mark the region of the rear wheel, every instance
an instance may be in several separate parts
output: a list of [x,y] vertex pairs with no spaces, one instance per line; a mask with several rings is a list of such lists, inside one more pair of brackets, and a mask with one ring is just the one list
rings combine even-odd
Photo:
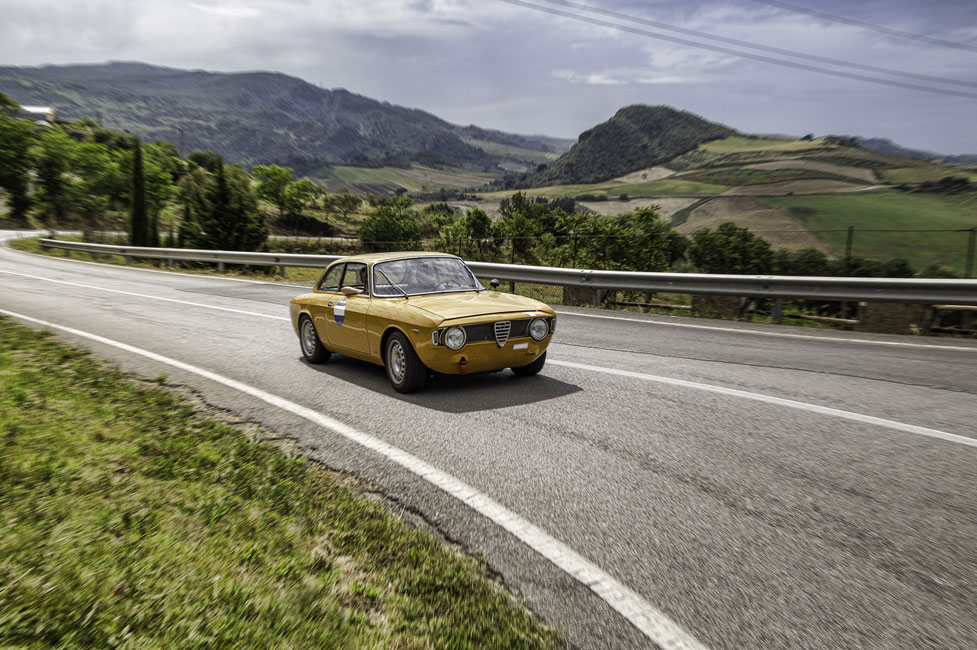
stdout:
[[541,371],[545,363],[546,357],[546,351],[541,356],[531,363],[527,365],[518,367],[512,367],[511,369],[516,375],[521,377],[530,376],[537,374]]
[[325,363],[331,356],[331,352],[324,347],[319,338],[312,321],[308,316],[303,314],[300,318],[299,329],[300,346],[304,357],[309,363],[316,364]]
[[386,344],[385,364],[388,377],[392,385],[398,392],[405,393],[415,392],[424,386],[428,374],[428,370],[419,359],[406,337],[401,332],[394,332],[390,336]]

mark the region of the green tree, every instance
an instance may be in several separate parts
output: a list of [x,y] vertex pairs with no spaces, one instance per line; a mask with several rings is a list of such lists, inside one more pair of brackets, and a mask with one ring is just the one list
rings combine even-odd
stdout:
[[16,115],[20,110],[20,104],[2,92],[0,92],[0,115],[11,116]]
[[266,244],[268,233],[268,226],[258,207],[257,197],[251,187],[251,178],[237,166],[225,166],[221,160],[216,164],[214,173],[209,173],[202,168],[196,168],[180,182],[180,199],[184,206],[184,214],[177,237],[181,246],[225,250],[263,250]]
[[103,145],[92,142],[81,142],[73,148],[69,166],[69,173],[65,181],[67,200],[72,212],[78,218],[87,240],[92,230],[104,229],[107,225],[105,217],[111,203],[118,200],[121,195],[132,197],[132,178],[133,160],[128,161],[130,188],[124,191],[120,188],[122,174],[117,156]]
[[4,99],[10,99],[0,93],[0,157],[0,188],[8,194],[9,217],[17,225],[24,226],[28,225],[27,214],[31,204],[29,193],[29,176],[31,165],[30,150],[35,141],[34,129],[28,123],[11,119],[3,114]]
[[146,204],[145,185],[143,170],[142,147],[137,136],[133,153],[132,174],[132,187],[130,203],[130,243],[134,246],[150,246],[152,242]]
[[419,250],[421,241],[417,212],[411,208],[400,209],[395,205],[379,205],[361,224],[359,230],[359,238],[364,248],[373,251],[414,250]]
[[702,272],[717,274],[761,274],[770,273],[773,265],[773,255],[770,245],[763,239],[757,236],[744,227],[740,227],[731,222],[725,222],[714,231],[707,228],[697,230],[692,237],[692,243],[688,251],[689,260]]
[[298,213],[307,207],[314,207],[316,199],[324,193],[320,186],[308,179],[301,179],[301,180],[289,183],[286,188],[285,193],[285,207],[287,212],[291,214]]
[[223,164],[223,159],[221,155],[215,152],[207,150],[192,150],[187,156],[187,161],[193,166],[197,166],[211,173],[215,173],[218,166]]
[[340,214],[345,222],[349,214],[359,209],[362,202],[361,198],[353,194],[347,189],[343,188],[340,192],[330,196],[324,203],[324,207],[327,211]]
[[69,207],[68,188],[70,181],[67,175],[76,142],[59,129],[48,129],[42,133],[38,146],[34,149],[33,154],[37,177],[37,184],[35,188],[35,197],[39,214],[47,227],[57,228],[67,215]]
[[278,207],[280,219],[288,212],[288,189],[292,180],[293,168],[274,165],[257,165],[252,168],[252,174],[258,180],[257,193],[258,197],[270,202]]

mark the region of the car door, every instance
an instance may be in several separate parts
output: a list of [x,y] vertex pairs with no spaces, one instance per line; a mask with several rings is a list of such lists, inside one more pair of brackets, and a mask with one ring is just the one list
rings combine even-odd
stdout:
[[330,346],[327,323],[332,320],[332,308],[336,301],[336,296],[339,292],[345,264],[341,262],[328,268],[314,291],[314,299],[310,301],[308,309],[319,337],[325,345]]
[[[321,288],[328,295],[323,322],[324,331],[330,348],[338,352],[347,351],[365,355],[369,354],[367,331],[367,315],[371,302],[367,277],[367,265],[359,262],[347,262],[337,284],[330,284]],[[341,292],[346,287],[360,289],[362,293],[347,296]]]

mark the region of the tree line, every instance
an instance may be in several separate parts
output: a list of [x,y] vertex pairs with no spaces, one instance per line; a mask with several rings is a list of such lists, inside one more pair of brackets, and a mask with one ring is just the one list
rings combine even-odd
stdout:
[[[333,224],[311,212],[325,213],[347,222],[366,205],[356,231],[363,251],[416,250],[424,245],[475,260],[613,270],[701,272],[705,273],[904,277],[949,274],[943,269],[914,270],[906,260],[832,259],[817,249],[776,250],[757,234],[730,222],[686,236],[673,230],[652,206],[610,217],[579,208],[572,198],[531,198],[519,191],[501,202],[497,220],[476,206],[460,214],[445,202],[417,206],[405,195],[355,195],[346,190],[331,194],[309,179],[294,180],[294,170],[280,165],[256,165],[250,172],[210,151],[193,151],[183,160],[175,146],[162,140],[144,144],[133,135],[106,130],[91,120],[41,127],[13,118],[17,105],[0,93],[0,187],[6,195],[8,218],[15,226],[29,226],[29,217],[50,228],[79,227],[85,232],[124,228],[132,245],[235,250],[266,250],[270,211],[278,231],[323,237],[334,233]],[[263,200],[272,210],[261,210]]]

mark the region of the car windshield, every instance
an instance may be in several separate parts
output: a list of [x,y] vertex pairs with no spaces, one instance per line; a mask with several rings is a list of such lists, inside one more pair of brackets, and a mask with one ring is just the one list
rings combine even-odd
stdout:
[[374,296],[384,297],[479,290],[485,289],[475,278],[462,260],[449,257],[421,257],[380,262],[374,265]]

